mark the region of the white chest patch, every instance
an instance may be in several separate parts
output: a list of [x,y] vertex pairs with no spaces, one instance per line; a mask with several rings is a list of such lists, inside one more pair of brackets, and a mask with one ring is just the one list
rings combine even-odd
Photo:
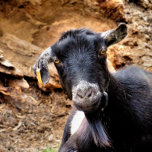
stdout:
[[72,135],[77,131],[80,126],[82,122],[85,117],[84,112],[80,111],[77,111],[74,116],[71,122],[71,135]]

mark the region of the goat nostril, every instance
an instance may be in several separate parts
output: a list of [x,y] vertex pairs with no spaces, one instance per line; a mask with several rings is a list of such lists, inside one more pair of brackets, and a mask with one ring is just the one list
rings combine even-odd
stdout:
[[94,91],[93,88],[92,88],[88,89],[88,90],[86,94],[86,97],[90,98],[93,94]]
[[83,92],[80,90],[78,90],[77,95],[78,97],[83,98]]
[[82,90],[81,89],[77,91],[77,96],[80,98],[90,98],[94,93],[94,92],[93,88],[88,88],[90,89]]
[[90,92],[88,95],[88,97],[91,97],[92,93]]

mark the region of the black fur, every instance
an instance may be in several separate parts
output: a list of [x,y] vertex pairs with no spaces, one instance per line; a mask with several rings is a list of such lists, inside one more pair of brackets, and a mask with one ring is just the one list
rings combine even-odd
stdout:
[[[113,75],[108,71],[106,61],[106,54],[100,54],[100,50],[106,50],[107,46],[118,42],[126,36],[126,27],[124,24],[119,26],[116,30],[112,30],[101,34],[90,31],[86,29],[72,30],[64,33],[57,43],[56,43],[51,47],[53,54],[52,52],[51,61],[55,58],[60,60],[60,64],[55,64],[62,82],[63,88],[72,100],[73,94],[72,89],[79,84],[82,79],[92,84],[98,84],[100,95],[100,101],[98,98],[91,101],[88,105],[87,100],[82,101],[82,107],[80,106],[74,100],[75,106],[69,118],[65,127],[62,143],[59,152],[111,152],[138,152],[142,151],[148,152],[152,152],[152,111],[152,74],[134,66],[123,69],[118,71]],[[76,133],[71,136],[70,133],[70,123],[77,109],[84,111],[86,117],[85,118]],[[104,91],[106,91],[108,95],[108,106],[102,111],[105,100],[104,97]],[[39,59],[36,65],[40,65],[44,63]]]
[[[96,145],[90,145],[96,142],[92,138],[88,137],[86,144],[92,142],[89,145],[89,150],[84,148],[84,144],[82,145],[83,149],[81,150],[77,147],[78,152],[83,152],[102,151],[131,152],[152,152],[152,129],[151,131],[152,125],[152,86],[151,88],[152,80],[152,74],[145,71],[137,67],[128,67],[117,72],[112,76],[110,76],[110,82],[108,90],[109,98],[109,103],[107,107],[104,112],[100,112],[101,116],[100,119],[110,138],[111,144],[111,149],[108,144],[106,149],[105,147],[99,148],[98,146],[94,147]],[[79,140],[82,133],[78,134],[80,130],[76,133],[77,135],[77,139],[71,141],[71,146],[78,140]],[[90,130],[88,131],[90,128],[89,125],[85,132],[84,130],[86,137],[88,134],[92,134]],[[94,121],[99,120],[95,116]],[[93,147],[93,151],[91,148]],[[80,144],[81,146],[81,141]]]

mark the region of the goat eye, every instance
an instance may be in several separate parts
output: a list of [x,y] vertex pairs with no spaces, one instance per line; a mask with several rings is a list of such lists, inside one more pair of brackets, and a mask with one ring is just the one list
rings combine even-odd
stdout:
[[57,59],[53,62],[57,64],[60,63],[60,60]]
[[106,54],[106,50],[100,50],[100,54],[102,55]]

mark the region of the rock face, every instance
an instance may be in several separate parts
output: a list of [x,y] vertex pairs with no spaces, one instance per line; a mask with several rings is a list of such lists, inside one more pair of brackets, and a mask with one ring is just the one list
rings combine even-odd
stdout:
[[107,17],[112,19],[116,21],[125,21],[124,12],[124,8],[123,1],[121,0],[97,0],[99,3],[100,9],[102,14],[105,14]]
[[139,0],[138,4],[143,7],[146,8],[152,9],[152,1],[150,0]]
[[[2,98],[4,99],[8,98],[8,97],[12,99],[12,100],[16,100],[20,98],[22,95],[22,89],[27,89],[29,88],[29,84],[28,83],[24,78],[24,77],[23,73],[12,64],[8,61],[3,58],[2,52],[1,50],[0,65],[0,96],[2,100]],[[4,102],[0,100],[1,104],[2,103]]]
[[39,55],[42,51],[42,48],[40,48],[24,40],[22,40],[11,34],[6,33],[1,37],[0,38],[0,48],[3,52],[3,54],[4,58],[8,60],[12,63],[19,69],[22,71],[23,75],[30,76],[34,76],[31,67],[32,65],[35,61],[37,57],[38,59],[38,53]]
[[[137,5],[134,0],[134,3],[125,3],[124,11],[126,20],[128,23],[128,37],[123,41],[117,45],[114,46],[109,49],[109,54],[114,57],[112,57],[111,60],[116,69],[117,69],[123,66],[133,64],[140,66],[145,69],[151,71],[152,71],[152,56],[151,58],[152,52],[152,20],[151,16],[152,12],[152,9],[146,9],[142,7],[138,0],[138,5]],[[150,5],[151,1],[148,5],[149,7]]]
[[[111,1],[103,0],[66,0],[62,0],[58,1],[54,0],[51,1],[47,0],[15,0],[11,1],[1,1],[0,4],[0,48],[3,52],[4,58],[11,62],[14,66],[22,72],[24,76],[34,77],[32,67],[35,62],[43,50],[54,43],[60,37],[61,33],[73,28],[87,27],[99,32],[114,28],[116,25],[116,21],[124,20],[123,9],[123,4],[121,0],[109,0]],[[50,70],[51,76],[49,84],[40,87],[43,91],[47,91],[54,88],[61,88],[58,76],[55,68],[51,64]],[[109,19],[105,18],[106,15]]]
[[[26,76],[30,77],[34,77],[32,69],[32,65],[34,64],[41,52],[49,46],[56,42],[62,33],[72,28],[76,28],[85,27],[92,29],[97,32],[105,31],[116,27],[117,23],[124,21],[128,23],[129,31],[128,37],[122,42],[118,44],[111,47],[108,52],[108,57],[114,67],[117,69],[123,66],[131,64],[137,64],[145,68],[145,69],[152,70],[151,60],[152,33],[151,2],[150,0],[138,0],[140,1],[132,0],[126,0],[123,4],[123,0],[58,0],[60,1],[52,0],[12,0],[14,1],[9,0],[7,1],[0,1],[0,48],[3,52],[4,58],[9,61]],[[55,68],[51,66],[50,70],[51,76],[50,83],[46,86],[41,87],[44,90],[48,90],[49,87],[56,88],[61,88],[57,74]]]
[[127,0],[127,2],[133,2],[138,5],[142,7],[147,9],[147,8],[151,9],[152,7],[152,1],[150,0]]
[[[0,30],[4,33],[9,33],[14,35],[23,40],[25,40],[38,46],[42,48],[45,48],[54,43],[58,38],[61,33],[72,28],[86,27],[94,29],[97,31],[103,31],[115,27],[115,21],[119,21],[121,21],[124,19],[123,10],[123,5],[121,0],[58,0],[60,1],[52,0],[34,0],[36,1],[28,0],[21,0],[23,1],[16,0],[11,1],[1,1],[0,8],[1,13],[0,14]],[[107,16],[110,19],[108,19],[104,17]],[[111,19],[116,19],[114,21],[110,20]]]
[[[28,42],[24,40],[22,40],[13,35],[6,33],[1,37],[0,38],[0,46],[2,51],[1,52],[1,61],[0,65],[3,65],[0,68],[0,72],[18,77],[28,76],[29,77],[35,78],[35,76],[33,72],[32,67],[43,50],[43,49]],[[61,88],[61,87],[57,72],[53,64],[50,67],[50,72],[51,76],[49,84],[46,85],[41,87],[42,90],[46,91],[49,87],[51,90],[55,88]],[[7,58],[7,60],[4,60],[4,58]],[[14,65],[10,64],[13,63]],[[8,70],[5,69],[8,68]],[[4,67],[5,65],[5,68],[2,67]]]

